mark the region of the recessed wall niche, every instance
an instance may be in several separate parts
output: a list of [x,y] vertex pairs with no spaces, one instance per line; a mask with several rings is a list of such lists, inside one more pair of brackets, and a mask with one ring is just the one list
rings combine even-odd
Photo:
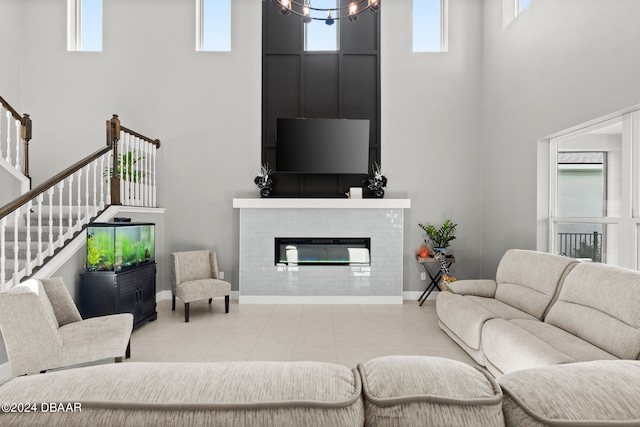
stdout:
[[[262,163],[266,163],[277,172],[276,153],[276,128],[277,118],[327,118],[370,119],[369,164],[380,163],[381,152],[380,141],[380,16],[384,6],[376,13],[366,11],[353,23],[346,19],[338,21],[340,50],[336,51],[304,51],[304,25],[325,25],[321,20],[306,24],[297,15],[281,15],[275,2],[263,2],[263,49],[262,140]],[[349,188],[363,186],[365,197],[372,195],[366,188],[366,175],[309,174],[275,173],[277,183],[272,195],[276,197],[344,197]],[[340,0],[343,6],[349,4],[348,0]]]

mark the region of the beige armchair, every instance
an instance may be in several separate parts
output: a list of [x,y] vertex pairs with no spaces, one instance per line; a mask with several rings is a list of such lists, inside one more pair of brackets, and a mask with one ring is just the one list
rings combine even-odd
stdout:
[[206,250],[197,251],[177,252],[171,254],[171,260],[172,308],[175,312],[176,297],[180,298],[185,304],[185,322],[189,322],[189,302],[208,299],[210,305],[213,298],[225,296],[225,312],[229,313],[229,297],[231,286],[228,282],[218,279],[218,269],[216,253]]
[[42,372],[47,370],[106,359],[115,358],[116,362],[121,362],[123,356],[128,358],[130,354],[130,338],[133,326],[133,316],[129,313],[97,317],[83,320],[62,279],[58,278],[36,280],[31,279],[0,294],[0,331],[4,339],[13,376]]

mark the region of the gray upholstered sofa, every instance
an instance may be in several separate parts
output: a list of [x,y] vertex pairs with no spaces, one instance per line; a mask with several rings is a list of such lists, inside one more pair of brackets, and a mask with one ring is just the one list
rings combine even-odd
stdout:
[[508,250],[499,264],[495,280],[464,280],[452,283],[447,292],[442,292],[437,296],[436,309],[441,328],[480,364],[487,367],[495,376],[529,368],[584,361],[625,359],[638,360],[640,354],[640,272],[596,263],[581,263],[572,259],[551,254],[524,250]]
[[488,372],[457,361],[425,356],[389,356],[371,360],[352,369],[336,364],[315,362],[151,363],[127,363],[96,366],[15,378],[0,386],[0,400],[4,403],[0,418],[1,426],[173,426],[178,425],[201,426],[371,426],[522,427],[548,425],[621,426],[640,425],[640,361],[599,361],[560,365],[519,371],[494,379]]

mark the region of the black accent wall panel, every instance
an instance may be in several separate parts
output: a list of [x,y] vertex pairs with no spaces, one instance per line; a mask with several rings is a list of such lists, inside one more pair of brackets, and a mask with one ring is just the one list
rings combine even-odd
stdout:
[[[276,186],[272,194],[275,197],[344,197],[350,186],[362,186],[366,197],[369,193],[366,188],[366,175],[278,174],[276,160],[276,118],[340,118],[369,119],[371,124],[370,147],[370,164],[380,163],[380,13],[365,11],[356,22],[340,20],[340,51],[304,52],[304,24],[296,15],[282,16],[276,2],[264,2],[263,7],[263,100],[262,123],[262,161],[276,170]],[[325,25],[320,22],[315,22],[311,25]],[[349,0],[341,0],[345,5]]]
[[304,54],[304,92],[302,117],[309,118],[335,118],[340,117],[339,104],[339,56],[335,54]]
[[300,19],[291,19],[293,16],[285,16],[280,13],[276,4],[263,5],[263,49],[270,51],[299,51],[303,49],[303,27]]
[[275,165],[276,119],[279,117],[299,117],[301,113],[300,108],[300,102],[290,102],[300,99],[301,65],[301,59],[299,55],[286,55],[274,54],[265,58],[264,68],[263,107],[263,133],[262,137],[263,143],[263,163],[268,162],[272,169]]

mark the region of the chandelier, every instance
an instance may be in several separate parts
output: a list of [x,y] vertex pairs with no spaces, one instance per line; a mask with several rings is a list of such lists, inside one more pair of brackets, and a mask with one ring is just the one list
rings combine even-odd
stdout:
[[[309,0],[303,0],[303,2],[292,0],[276,0],[280,8],[280,12],[284,15],[288,15],[292,13],[301,17],[304,23],[308,23],[314,20],[323,21],[328,25],[333,25],[336,20],[347,18],[351,22],[357,21],[358,15],[367,10],[375,12],[379,11],[380,7],[380,0],[354,0],[346,6],[331,8],[320,8],[312,7]],[[262,0],[265,1],[271,2],[271,0]]]

